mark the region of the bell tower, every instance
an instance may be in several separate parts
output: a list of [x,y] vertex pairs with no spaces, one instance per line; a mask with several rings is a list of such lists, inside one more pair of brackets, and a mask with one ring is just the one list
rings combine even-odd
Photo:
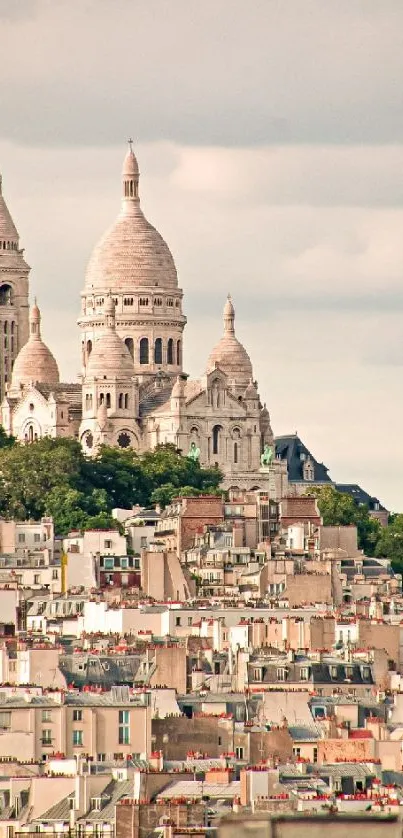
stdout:
[[19,351],[29,338],[29,323],[28,282],[30,267],[25,261],[19,242],[19,235],[5,201],[2,190],[2,178],[0,173],[0,401],[3,399],[11,378],[14,361]]

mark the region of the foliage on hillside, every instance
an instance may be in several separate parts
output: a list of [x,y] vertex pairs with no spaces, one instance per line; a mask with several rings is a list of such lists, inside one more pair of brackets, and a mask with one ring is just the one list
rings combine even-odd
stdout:
[[117,522],[110,515],[114,507],[130,508],[137,503],[144,506],[158,502],[165,506],[174,495],[217,491],[222,474],[216,469],[202,469],[198,463],[186,457],[180,456],[172,445],[159,446],[155,451],[140,456],[130,450],[120,450],[103,446],[95,459],[86,459],[77,440],[44,438],[28,446],[17,444],[2,446],[0,438],[0,516],[19,519],[37,519],[46,514],[54,516],[56,534],[64,535],[71,529],[80,529],[118,527]]
[[323,519],[323,523],[328,526],[356,524],[358,536],[358,546],[368,556],[390,559],[394,570],[403,574],[403,514],[390,515],[388,527],[381,526],[379,522],[370,516],[367,506],[358,504],[350,495],[339,492],[332,487],[325,487],[321,489],[314,488],[308,493],[316,495],[320,512]]

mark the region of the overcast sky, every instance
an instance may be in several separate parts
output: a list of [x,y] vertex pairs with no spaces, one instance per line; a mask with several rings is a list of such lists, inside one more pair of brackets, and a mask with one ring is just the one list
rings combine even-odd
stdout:
[[179,0],[0,0],[0,162],[6,199],[19,230],[31,271],[31,298],[36,294],[43,313],[43,333],[58,360],[63,379],[73,380],[79,371],[79,339],[76,321],[86,265],[93,246],[119,210],[121,165],[127,137],[133,135],[141,172],[141,202],[146,215],[167,240],[176,261],[188,319],[185,338],[185,368],[192,376],[203,373],[209,349],[222,333],[222,306],[229,290],[235,300],[237,333],[251,355],[262,400],[267,403],[276,435],[296,431],[337,482],[358,482],[392,509],[403,511],[402,481],[403,465],[403,4],[401,0]]

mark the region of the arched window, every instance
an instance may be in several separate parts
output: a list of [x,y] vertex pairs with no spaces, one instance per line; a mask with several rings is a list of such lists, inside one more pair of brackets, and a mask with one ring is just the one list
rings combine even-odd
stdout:
[[123,408],[123,395],[124,394],[120,393],[118,399],[118,408],[121,409]]
[[8,322],[6,322],[8,321],[4,322],[4,333],[7,334],[8,330]]
[[12,291],[11,286],[7,284],[3,284],[0,288],[0,305],[6,305],[11,304],[12,300]]
[[162,364],[162,339],[158,337],[155,341],[154,354],[154,360],[155,364]]
[[148,364],[149,362],[149,343],[148,338],[142,338],[140,341],[140,363],[141,365]]
[[104,404],[104,393],[101,393],[99,399],[99,403],[100,405]]
[[238,462],[238,444],[236,441],[234,444],[234,463],[237,464]]
[[91,354],[92,350],[92,342],[93,341],[89,340],[87,342],[87,358],[89,358]]
[[168,341],[167,346],[167,364],[169,365],[173,365],[174,361],[173,360],[173,340],[171,337]]
[[129,337],[125,339],[125,344],[127,347],[129,351],[132,358],[134,358],[134,346],[133,339]]
[[126,393],[124,397],[124,408],[127,409],[129,408],[129,395]]
[[216,455],[220,453],[221,441],[221,437],[222,427],[219,425],[217,425],[213,427],[213,454],[217,454]]
[[111,397],[110,393],[107,393],[106,396],[106,407],[109,408],[111,407]]
[[181,362],[181,342],[179,339],[177,342],[177,365],[180,366]]

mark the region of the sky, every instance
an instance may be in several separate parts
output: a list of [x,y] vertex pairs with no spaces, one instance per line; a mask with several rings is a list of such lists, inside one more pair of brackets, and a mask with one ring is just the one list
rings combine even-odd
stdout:
[[57,358],[63,380],[74,380],[80,371],[79,335],[76,324],[87,263],[93,247],[119,211],[121,167],[129,135],[133,137],[141,173],[140,192],[143,211],[168,242],[176,263],[188,321],[184,343],[185,368],[193,377],[203,374],[209,350],[222,334],[222,307],[229,291],[236,307],[236,331],[251,356],[262,402],[267,402],[275,435],[297,432],[318,461],[325,463],[334,481],[358,483],[393,510],[403,511],[402,481],[403,467],[403,3],[399,0],[179,0],[0,0],[0,163],[4,193],[31,268],[31,299],[36,295],[42,311],[44,337]]

